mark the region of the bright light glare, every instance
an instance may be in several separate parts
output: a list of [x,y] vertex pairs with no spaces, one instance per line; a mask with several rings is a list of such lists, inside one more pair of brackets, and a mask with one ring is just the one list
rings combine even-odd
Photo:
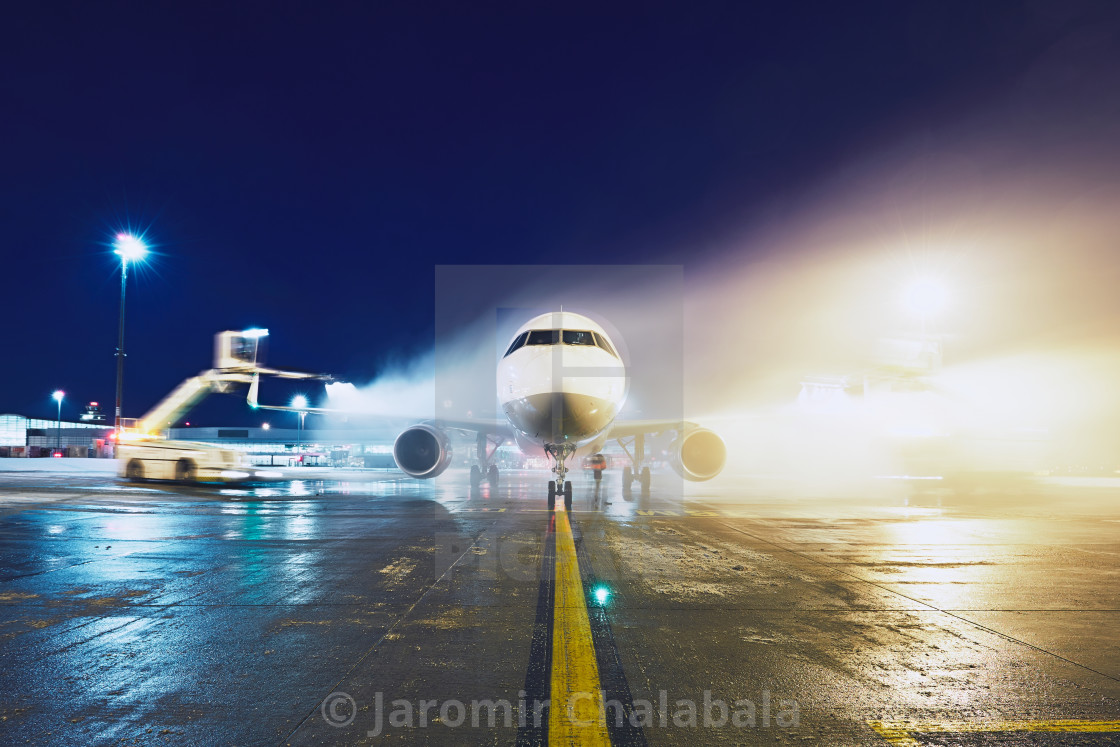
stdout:
[[267,329],[253,328],[242,331],[243,337],[258,338],[268,336],[269,332]]
[[611,594],[610,590],[604,586],[597,586],[592,592],[597,603],[601,606],[605,605],[609,599]]
[[266,422],[262,424],[262,429],[265,430],[269,430],[270,428],[270,424]]
[[148,252],[148,248],[141,239],[126,233],[122,233],[117,235],[114,245],[114,253],[121,257],[125,262],[142,260]]
[[306,397],[302,395],[298,395],[292,399],[291,405],[293,408],[300,409],[306,408],[308,405],[308,401]]
[[938,279],[930,277],[915,278],[903,291],[903,303],[906,309],[911,313],[922,318],[927,318],[943,311],[947,305],[949,296],[947,289]]
[[62,390],[58,390],[52,393],[52,398],[58,402],[61,402],[65,395]]

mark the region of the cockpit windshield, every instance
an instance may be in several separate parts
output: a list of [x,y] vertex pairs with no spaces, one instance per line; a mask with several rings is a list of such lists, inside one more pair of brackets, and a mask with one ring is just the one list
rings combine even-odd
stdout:
[[528,333],[527,345],[551,345],[559,342],[560,330],[533,330]]
[[507,357],[515,351],[524,345],[529,333],[528,332],[524,332],[515,339],[503,357]]
[[619,356],[604,336],[593,332],[596,345],[618,359]]
[[528,345],[553,345],[561,343],[568,345],[580,345],[597,347],[617,358],[618,356],[605,337],[592,331],[572,330],[533,330],[523,333],[515,339],[503,357],[506,357],[522,347]]
[[576,345],[588,345],[593,346],[596,344],[592,332],[586,331],[563,330],[562,335],[563,344]]

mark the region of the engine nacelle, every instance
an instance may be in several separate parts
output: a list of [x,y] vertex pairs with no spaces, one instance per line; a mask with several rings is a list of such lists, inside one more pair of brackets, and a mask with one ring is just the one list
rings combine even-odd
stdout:
[[720,473],[725,465],[727,452],[725,444],[717,434],[705,428],[694,428],[684,432],[673,444],[671,465],[680,476],[689,481],[702,481],[712,479]]
[[450,464],[452,457],[452,450],[446,433],[432,425],[422,424],[410,427],[399,434],[393,446],[393,455],[396,463],[403,472],[415,478],[433,478],[443,473]]

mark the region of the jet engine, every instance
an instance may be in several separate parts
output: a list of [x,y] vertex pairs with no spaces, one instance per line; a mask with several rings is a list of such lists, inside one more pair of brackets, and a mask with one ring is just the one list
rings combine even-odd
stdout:
[[452,450],[446,433],[432,425],[422,424],[410,427],[399,434],[393,446],[393,454],[397,465],[405,473],[416,478],[433,478],[443,473],[450,464],[452,457]]
[[691,481],[702,481],[711,479],[721,472],[726,462],[726,446],[720,437],[712,431],[704,428],[693,428],[686,431],[673,443],[671,451],[672,456],[671,465],[680,476]]

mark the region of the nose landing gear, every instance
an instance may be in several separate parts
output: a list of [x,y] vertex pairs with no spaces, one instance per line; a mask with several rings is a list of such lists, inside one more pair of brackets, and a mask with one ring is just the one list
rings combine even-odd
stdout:
[[549,482],[548,497],[548,511],[555,510],[555,500],[558,495],[563,497],[565,511],[570,511],[572,507],[572,482],[566,479],[567,471],[566,460],[574,453],[575,447],[570,444],[560,444],[558,445],[549,445],[545,447],[546,452],[557,462],[552,471],[557,475],[558,480]]

